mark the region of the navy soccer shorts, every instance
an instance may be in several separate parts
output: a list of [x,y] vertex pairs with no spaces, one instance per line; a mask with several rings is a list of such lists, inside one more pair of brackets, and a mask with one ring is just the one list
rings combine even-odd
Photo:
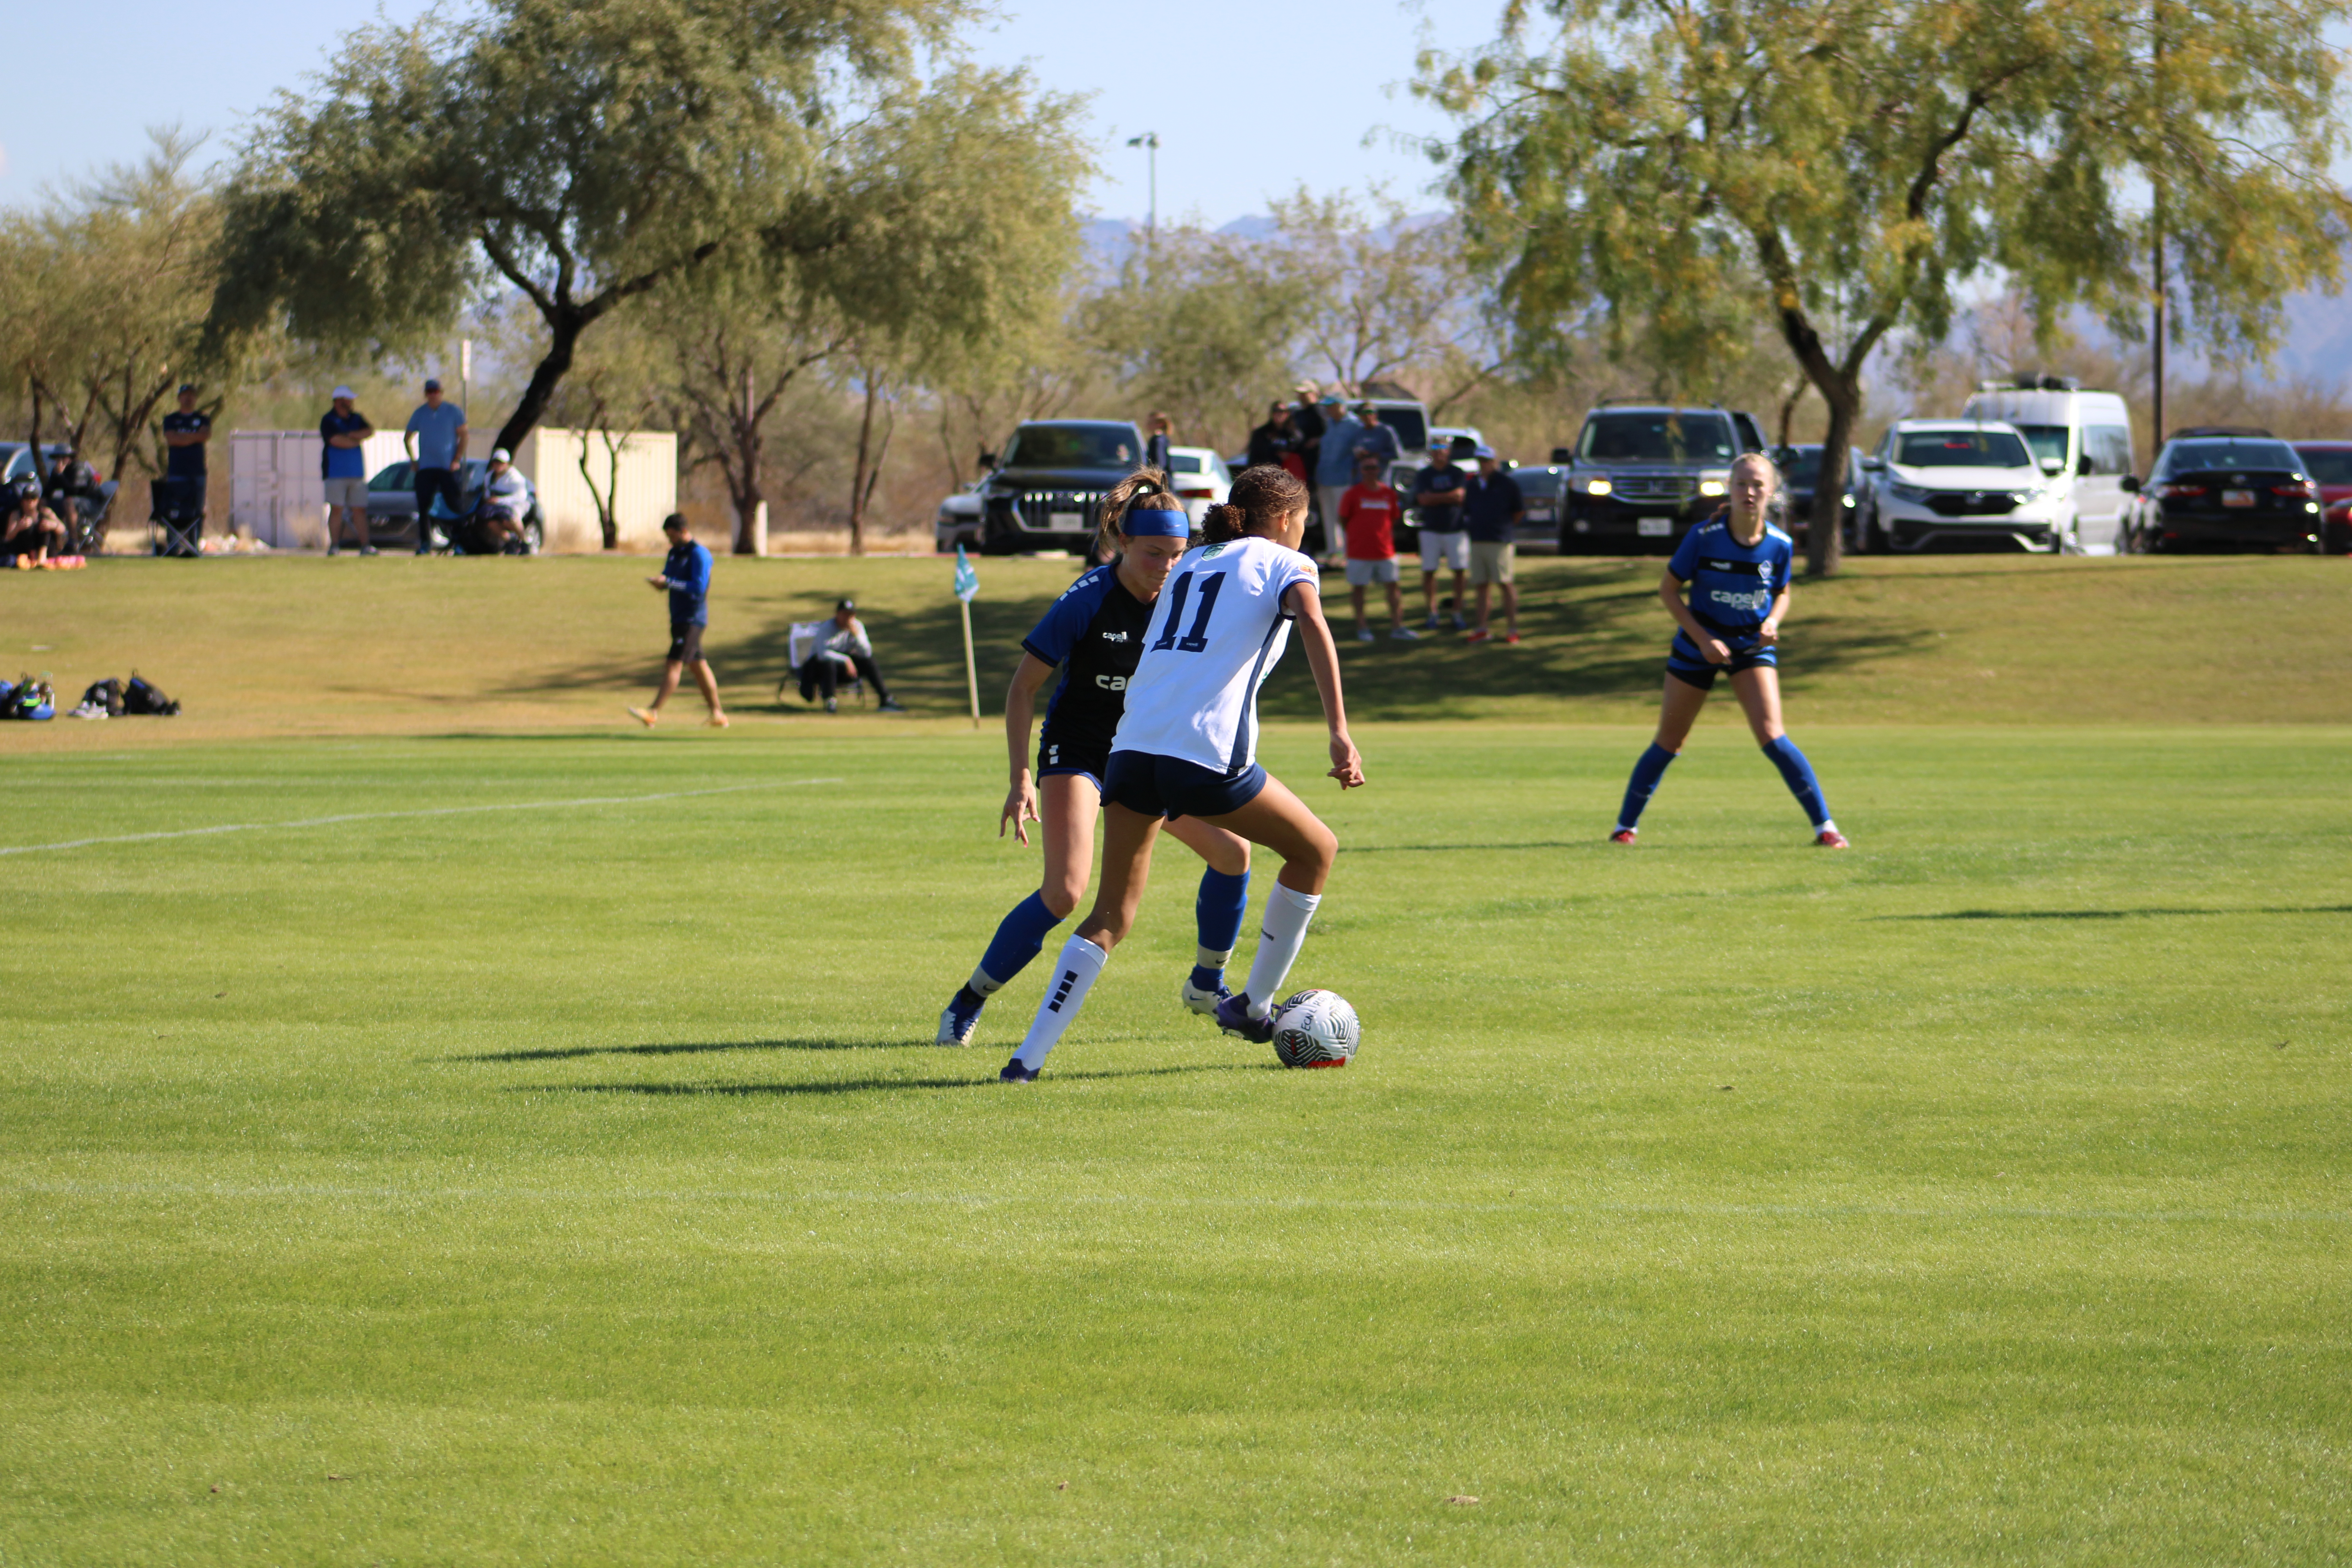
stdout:
[[1254,763],[1239,773],[1227,773],[1174,757],[1138,752],[1113,752],[1109,758],[1105,797],[1137,812],[1172,819],[1181,816],[1211,817],[1235,811],[1255,798],[1265,787],[1268,777],[1263,766]]

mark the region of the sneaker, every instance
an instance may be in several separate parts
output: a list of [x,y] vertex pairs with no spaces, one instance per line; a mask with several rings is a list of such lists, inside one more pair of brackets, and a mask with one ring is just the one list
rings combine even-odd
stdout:
[[1023,1084],[1034,1082],[1039,1076],[1039,1069],[1024,1067],[1016,1056],[999,1073],[1000,1081]]
[[1375,640],[1375,634],[1367,626],[1359,626],[1356,635],[1356,639],[1360,643],[1370,643]]
[[429,555],[432,552],[429,542],[420,542],[415,549],[413,554],[420,556]]
[[1271,1042],[1275,1032],[1272,1016],[1260,1019],[1251,1017],[1247,1012],[1250,999],[1244,994],[1230,994],[1217,1004],[1213,1015],[1218,1026],[1226,1033],[1237,1035],[1254,1043],[1263,1044]]
[[985,1000],[971,994],[968,986],[961,988],[941,1014],[935,1044],[944,1047],[962,1047],[971,1044]]
[[877,711],[886,712],[906,712],[904,706],[892,699],[885,698],[877,704]]
[[331,542],[326,548],[325,554],[330,557],[338,556],[341,548],[338,544]]
[[1468,625],[1466,617],[1459,612],[1452,616],[1454,629],[1459,630],[1468,630]]
[[730,727],[731,721],[730,716],[722,711],[709,714],[704,721],[706,727],[723,729]]
[[370,544],[362,546],[359,552],[364,557],[373,557],[379,553],[378,548]]
[[658,721],[658,714],[652,710],[630,706],[625,710],[632,716],[636,719],[646,727],[649,729],[655,726]]
[[829,714],[837,712],[838,704],[836,698],[826,698],[824,703],[824,710]]
[[1442,628],[1442,622],[1440,617],[1436,613],[1433,612],[1426,616],[1425,625],[1426,628],[1434,631]]
[[1520,644],[1521,637],[1517,631],[1507,632],[1503,640],[1506,644],[1515,646]]
[[1408,641],[1419,641],[1419,634],[1409,627],[1401,625],[1392,629],[1390,635],[1392,640]]
[[1636,828],[1620,827],[1610,836],[1609,842],[1615,845],[1631,846],[1635,843],[1637,836]]
[[1194,987],[1189,973],[1180,982],[1180,1000],[1182,1005],[1197,1015],[1215,1017],[1220,1004],[1232,995],[1230,988],[1221,983],[1213,992]]
[[1834,849],[1843,849],[1850,847],[1849,841],[1833,827],[1818,833],[1813,842],[1817,847]]
[[1492,634],[1485,630],[1473,630],[1466,635],[1465,641],[1470,644],[1484,643],[1492,640]]

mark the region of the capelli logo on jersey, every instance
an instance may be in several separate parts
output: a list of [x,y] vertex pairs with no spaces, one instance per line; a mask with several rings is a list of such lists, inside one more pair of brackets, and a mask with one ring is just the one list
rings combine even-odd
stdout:
[[1121,631],[1107,631],[1100,634],[1100,640],[1107,643],[1125,644],[1130,640],[1130,635],[1122,629]]
[[1771,595],[1767,590],[1760,589],[1753,592],[1733,592],[1723,590],[1712,590],[1707,598],[1712,603],[1737,609],[1762,610],[1769,604]]
[[1097,685],[1103,689],[1117,691],[1125,691],[1129,683],[1128,677],[1104,674],[1098,674],[1094,678]]

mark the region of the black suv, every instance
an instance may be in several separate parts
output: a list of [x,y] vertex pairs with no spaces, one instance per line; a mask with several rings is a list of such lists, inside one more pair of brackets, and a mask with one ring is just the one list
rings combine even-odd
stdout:
[[1731,464],[1742,454],[1765,450],[1760,428],[1752,416],[1717,406],[1608,402],[1589,412],[1560,480],[1559,545],[1561,552],[1670,552],[1684,532],[1725,505]]
[[1016,428],[999,458],[990,458],[992,471],[983,491],[982,548],[986,553],[1002,554],[1045,549],[1087,550],[1096,523],[1097,504],[1104,491],[1134,471],[1141,462],[1145,444],[1136,426],[1124,421],[1055,420],[1024,423]]

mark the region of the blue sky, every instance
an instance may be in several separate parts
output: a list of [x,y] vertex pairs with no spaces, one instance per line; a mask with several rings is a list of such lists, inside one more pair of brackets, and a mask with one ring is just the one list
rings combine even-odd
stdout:
[[[1142,221],[1147,205],[1145,155],[1122,144],[1139,132],[1159,132],[1159,206],[1163,216],[1196,216],[1215,226],[1266,208],[1268,197],[1305,184],[1320,194],[1381,182],[1422,206],[1430,166],[1383,132],[1443,132],[1444,119],[1403,91],[1427,19],[1419,0],[1373,0],[1361,7],[1266,5],[1260,0],[1191,0],[1169,6],[1081,5],[1076,0],[1009,0],[1002,20],[970,40],[983,63],[1029,62],[1051,87],[1093,96],[1092,126],[1104,174],[1091,196],[1097,214]],[[0,103],[0,204],[17,205],[100,163],[138,157],[150,124],[173,122],[214,132],[211,153],[231,146],[238,123],[279,88],[298,87],[343,33],[373,18],[373,5],[257,0],[211,9],[154,0],[110,0],[103,5],[43,7],[37,68],[19,71]],[[1500,0],[1452,9],[1459,45],[1483,41],[1500,16]],[[383,0],[383,14],[404,22],[429,8],[418,0]]]

